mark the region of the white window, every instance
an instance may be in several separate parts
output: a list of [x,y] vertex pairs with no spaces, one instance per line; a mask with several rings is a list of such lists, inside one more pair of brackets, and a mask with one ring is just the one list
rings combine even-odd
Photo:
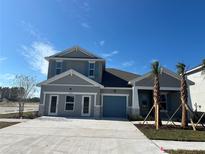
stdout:
[[56,75],[61,73],[62,71],[62,61],[56,61]]
[[162,93],[161,95],[160,93],[160,99],[161,111],[167,111],[167,94],[166,93]]
[[66,96],[65,109],[67,111],[73,111],[74,109],[74,98],[75,100],[74,96]]
[[89,77],[94,78],[95,68],[95,62],[89,62],[89,70],[88,74],[89,72]]

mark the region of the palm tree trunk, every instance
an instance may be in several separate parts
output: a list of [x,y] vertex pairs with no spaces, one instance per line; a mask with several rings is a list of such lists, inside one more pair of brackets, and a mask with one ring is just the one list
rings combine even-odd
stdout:
[[182,109],[182,115],[181,126],[182,128],[186,128],[188,126],[187,117],[187,111],[185,105],[186,103],[187,105],[187,88],[185,76],[183,73],[181,80],[181,93],[180,91],[181,95]]
[[154,82],[154,87],[153,94],[154,98],[153,96],[154,101],[155,111],[155,126],[158,131],[159,127],[161,124],[159,107],[160,103],[160,91],[159,80],[159,76],[157,75],[155,75]]

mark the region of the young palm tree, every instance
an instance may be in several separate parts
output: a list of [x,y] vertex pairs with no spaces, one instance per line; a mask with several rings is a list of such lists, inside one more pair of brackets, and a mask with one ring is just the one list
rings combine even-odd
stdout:
[[182,106],[182,113],[181,126],[182,128],[186,128],[188,126],[187,117],[187,111],[185,105],[186,103],[187,105],[187,85],[186,81],[185,72],[186,65],[182,63],[179,63],[176,65],[177,69],[179,76],[180,74],[181,80],[180,94]]
[[202,66],[204,70],[205,68],[205,59],[202,60]]
[[160,89],[159,78],[160,68],[159,63],[158,61],[154,61],[151,65],[152,69],[152,73],[154,78],[153,96],[155,111],[155,126],[158,131],[159,127],[160,126],[161,126],[160,110]]

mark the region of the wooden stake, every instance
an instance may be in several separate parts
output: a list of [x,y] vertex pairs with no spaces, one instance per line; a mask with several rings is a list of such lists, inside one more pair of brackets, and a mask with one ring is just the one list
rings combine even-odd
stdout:
[[151,113],[154,107],[154,104],[152,107],[145,118],[143,122],[143,125]]
[[205,112],[204,112],[199,119],[195,125],[196,127],[200,122],[203,117],[204,117],[205,113]]
[[171,120],[178,111],[182,105],[181,103],[180,105],[174,113],[167,122],[166,126],[167,124],[168,126],[169,121],[171,121]]

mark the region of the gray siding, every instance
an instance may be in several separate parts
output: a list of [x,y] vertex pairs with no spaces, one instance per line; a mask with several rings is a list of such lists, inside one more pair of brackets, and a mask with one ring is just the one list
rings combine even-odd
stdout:
[[[41,101],[40,114],[43,115],[48,115],[49,103],[50,99],[50,95],[57,95],[59,96],[58,113],[59,116],[81,116],[82,102],[82,96],[85,96],[90,95],[91,97],[91,117],[99,117],[100,115],[100,109],[94,105],[95,100],[94,99],[94,94],[92,94],[93,93],[96,93],[96,105],[100,105],[100,88],[98,87],[89,87],[71,86],[62,86],[46,85],[42,85],[41,90]],[[75,111],[64,111],[65,103],[65,96],[70,94],[73,95],[75,95],[75,102],[76,100],[75,107]],[[43,101],[44,96],[44,92],[51,92],[54,94],[45,94],[45,101]],[[80,93],[91,93],[91,94],[79,94]],[[58,92],[63,93],[61,92],[65,92],[63,94],[59,94]],[[43,102],[45,103],[44,107],[42,107]]]
[[[73,69],[82,74],[86,76],[88,76],[88,69],[89,61],[85,61],[69,60],[65,60],[63,61],[62,72],[64,72],[70,69]],[[105,65],[105,62],[103,61],[96,61],[95,64],[95,78],[92,79],[100,83],[102,80],[102,73],[104,69]],[[56,75],[55,72],[56,74],[56,61],[54,60],[49,60],[48,79],[49,78],[50,78]]]
[[68,75],[60,79],[56,80],[50,83],[53,84],[70,84],[85,85],[92,85],[92,84],[77,76],[73,74],[72,76]]
[[[163,87],[180,87],[180,81],[177,79],[171,76],[166,74],[167,73],[164,73],[160,74],[160,86]],[[150,76],[146,78],[135,83],[136,86],[143,86],[152,87],[153,85],[153,80],[154,80],[152,76]]]
[[[50,98],[51,95],[58,95],[59,99],[58,101],[58,105],[57,116],[74,117],[79,117],[81,116],[82,106],[82,96],[87,96],[89,95],[85,95],[75,94],[77,95],[72,94],[70,95],[74,95],[75,97],[74,110],[72,111],[66,111],[65,108],[65,103],[66,99],[65,101],[67,95],[69,95],[69,94],[46,94],[46,98],[44,111],[44,115],[48,115],[49,108]],[[91,109],[90,113],[91,112],[89,117],[94,117],[94,95],[90,95],[91,97]]]

